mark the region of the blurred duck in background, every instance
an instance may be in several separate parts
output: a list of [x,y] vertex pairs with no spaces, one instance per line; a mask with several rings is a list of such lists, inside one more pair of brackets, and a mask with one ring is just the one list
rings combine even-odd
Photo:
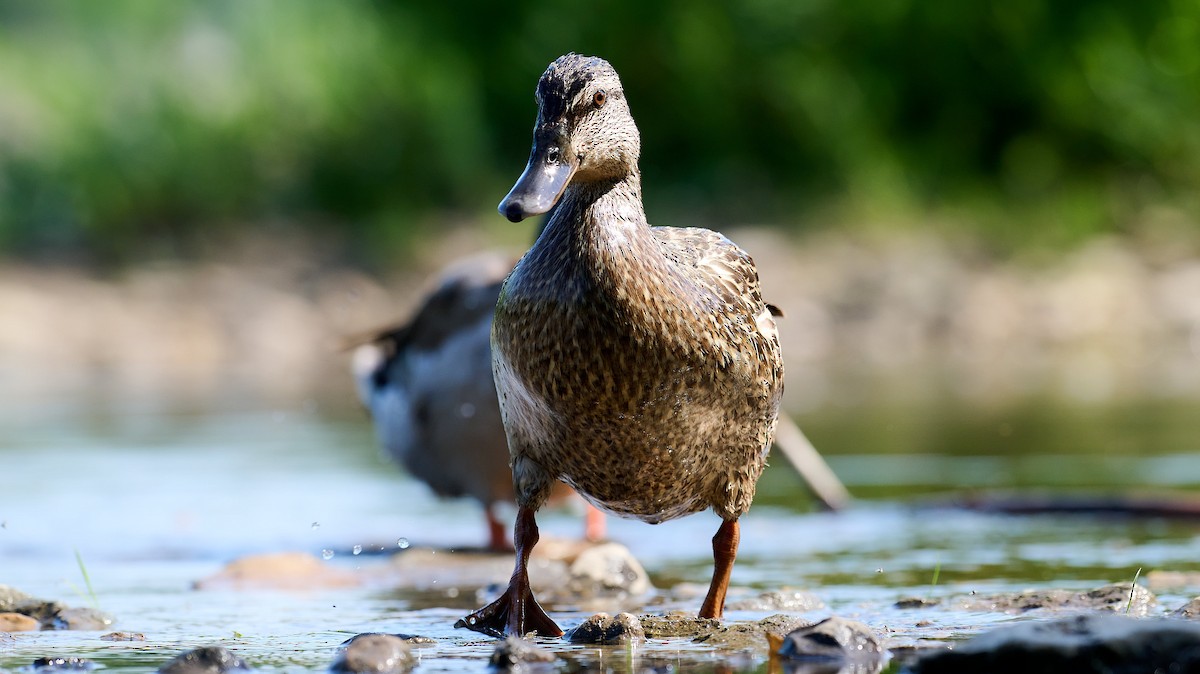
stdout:
[[[442,497],[471,497],[483,506],[488,528],[488,550],[512,551],[503,523],[495,515],[496,504],[515,502],[509,453],[492,374],[490,336],[492,317],[502,282],[517,260],[494,251],[463,258],[445,268],[408,323],[373,334],[354,351],[353,368],[359,396],[374,421],[377,436],[387,455]],[[604,537],[605,515],[587,504],[584,538],[595,541]],[[555,500],[567,500],[573,492],[561,482],[555,489]]]

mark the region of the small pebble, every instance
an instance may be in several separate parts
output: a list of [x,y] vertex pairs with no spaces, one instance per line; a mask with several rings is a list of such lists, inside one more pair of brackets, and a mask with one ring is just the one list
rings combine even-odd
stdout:
[[503,670],[517,669],[523,665],[552,662],[558,659],[556,655],[523,639],[510,636],[498,642],[489,659],[489,666],[494,669]]
[[246,662],[227,649],[221,646],[209,646],[195,649],[179,655],[164,665],[158,670],[159,674],[224,674],[228,672],[249,672],[254,670]]
[[394,635],[375,633],[365,633],[356,636],[345,642],[339,649],[339,654],[330,666],[330,671],[342,674],[396,674],[408,671],[414,665],[408,642]]
[[7,612],[5,613],[0,613],[0,632],[15,632],[36,631],[40,629],[40,625],[39,621],[29,616],[23,614]]
[[129,632],[111,632],[98,637],[102,640],[109,641],[146,641],[146,637],[143,633]]
[[619,613],[614,617],[604,613],[597,613],[586,620],[574,629],[568,631],[564,638],[573,643],[613,645],[645,640],[645,632],[638,618],[628,613]]

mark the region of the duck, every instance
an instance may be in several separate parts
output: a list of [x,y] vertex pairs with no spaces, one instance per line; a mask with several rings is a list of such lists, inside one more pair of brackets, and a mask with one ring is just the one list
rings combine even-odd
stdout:
[[[512,268],[516,257],[499,251],[485,251],[453,261],[444,268],[407,321],[353,340],[352,370],[359,399],[371,417],[377,439],[385,454],[442,498],[471,498],[482,506],[487,528],[486,551],[512,552],[505,526],[496,513],[497,507],[515,500],[507,443],[492,377],[490,335],[492,315],[502,282]],[[605,535],[605,517],[589,505],[585,513],[584,539],[599,542]],[[570,488],[560,484],[555,488],[555,502],[570,499]]]
[[616,70],[602,58],[569,53],[553,61],[541,76],[535,90],[538,111],[528,165],[497,210],[513,223],[548,212],[545,228],[502,283],[492,323],[492,368],[510,455],[518,509],[514,529],[515,566],[508,586],[497,599],[454,624],[495,637],[564,634],[538,603],[529,585],[528,559],[540,536],[535,513],[545,504],[556,481],[566,482],[594,506],[613,514],[656,524],[711,508],[722,520],[712,540],[714,571],[698,616],[721,619],[740,536],[739,519],[749,509],[775,432],[783,391],[784,370],[774,309],[762,297],[752,257],[723,235],[700,227],[650,227],[644,211],[639,166],[640,136]]

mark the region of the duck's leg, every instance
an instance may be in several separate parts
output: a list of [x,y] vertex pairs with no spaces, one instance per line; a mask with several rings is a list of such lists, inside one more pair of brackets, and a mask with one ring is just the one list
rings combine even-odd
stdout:
[[514,548],[509,542],[507,538],[504,524],[496,517],[493,503],[487,503],[485,506],[485,516],[487,521],[489,537],[487,549],[494,552],[512,552]]
[[713,538],[714,568],[709,590],[699,613],[700,618],[722,618],[726,595],[739,541],[739,525],[737,520],[724,520],[718,531]]
[[603,540],[606,534],[606,517],[604,513],[589,503],[585,503],[585,529],[584,536],[587,541],[591,542],[595,542]]
[[531,632],[544,636],[560,636],[564,633],[543,611],[533,596],[529,583],[527,569],[529,556],[539,537],[533,508],[520,507],[513,532],[516,551],[516,565],[508,587],[504,594],[490,604],[457,621],[453,627],[459,628],[463,627],[500,638],[506,635],[523,636]]

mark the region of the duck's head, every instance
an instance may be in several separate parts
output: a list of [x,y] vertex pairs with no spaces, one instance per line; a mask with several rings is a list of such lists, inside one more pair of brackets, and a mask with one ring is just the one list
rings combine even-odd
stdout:
[[524,172],[499,206],[499,212],[513,222],[550,211],[571,182],[618,180],[635,170],[640,149],[640,138],[630,113],[618,75],[609,63],[597,57],[586,57],[571,53],[556,59],[540,78],[535,92],[539,108],[530,158]]

